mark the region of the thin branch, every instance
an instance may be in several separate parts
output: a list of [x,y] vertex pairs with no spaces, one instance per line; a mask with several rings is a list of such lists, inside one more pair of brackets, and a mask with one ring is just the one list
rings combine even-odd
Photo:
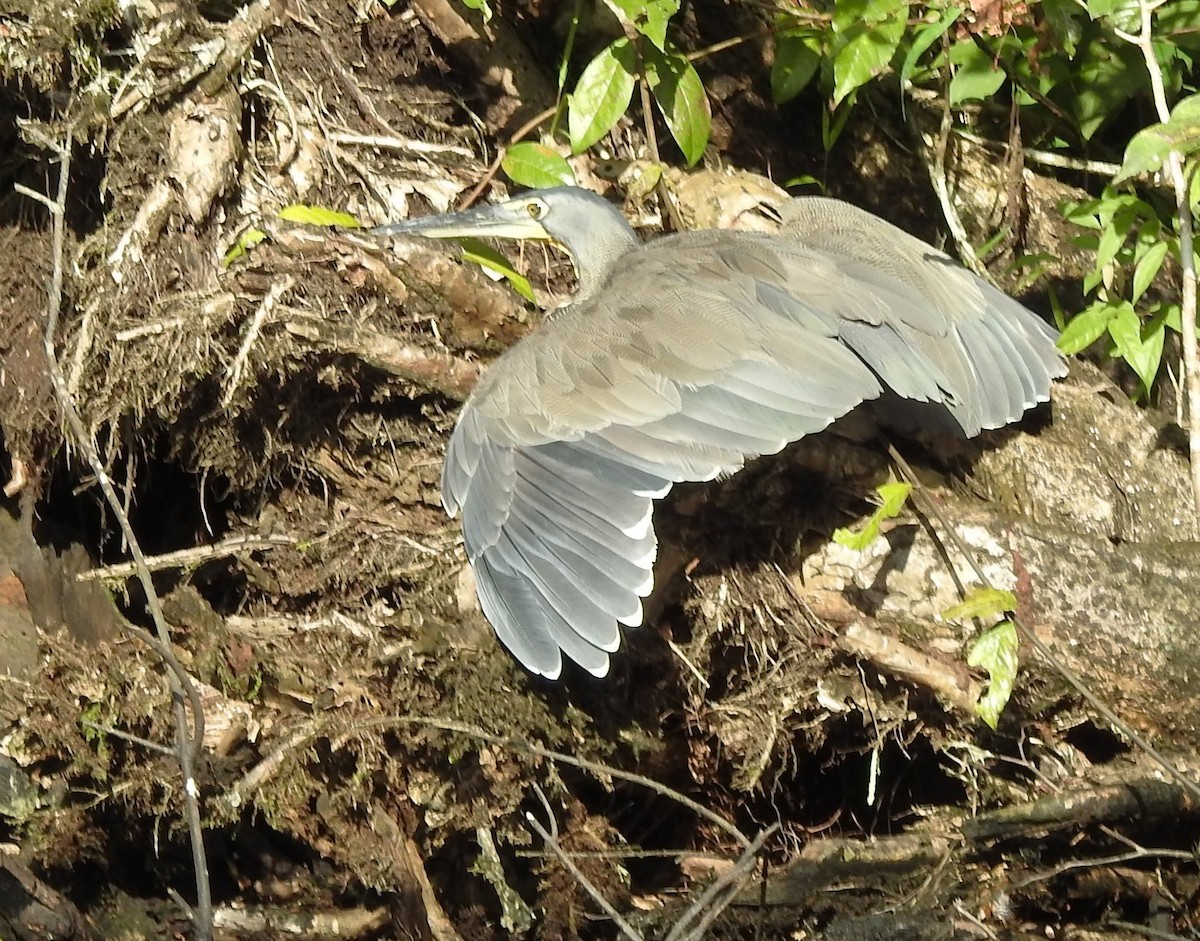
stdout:
[[175,757],[175,750],[145,738],[128,733],[107,725],[98,724],[84,718],[81,722],[82,726],[111,737],[132,743],[151,751],[170,757]]
[[1195,858],[1191,852],[1164,849],[1160,850],[1151,850],[1139,849],[1102,857],[1066,861],[1050,869],[1013,882],[1013,888],[1020,889],[1036,883],[1049,880],[1069,871],[1117,865],[1136,860],[1151,858],[1168,858],[1189,861]]
[[1131,932],[1156,941],[1177,941],[1182,935],[1172,932],[1157,930],[1144,925],[1117,920],[1105,922],[1107,926]]
[[[280,535],[256,536],[247,535],[228,538],[214,544],[175,551],[145,558],[146,567],[151,571],[182,568],[186,569],[193,568],[206,562],[235,555],[239,553],[294,546],[299,542],[299,537]],[[75,576],[77,581],[121,581],[137,574],[137,564],[129,562],[90,569]]]
[[[1073,157],[1068,155],[1034,149],[1022,148],[1022,156],[1025,162],[1062,169],[1077,171],[1101,176],[1114,177],[1120,172],[1120,165],[1111,162]],[[1008,146],[1005,142],[997,141],[961,128],[954,128],[954,136],[991,150],[1008,151]]]
[[492,163],[477,184],[461,202],[458,208],[460,211],[473,205],[499,170],[502,162],[507,153],[508,148],[522,140],[541,124],[556,114],[560,106],[557,102],[555,105],[536,114],[515,131],[506,146],[501,148]]
[[558,835],[557,822],[552,809],[541,788],[535,784],[534,789],[546,813],[550,826],[549,833],[532,813],[527,812],[525,816],[528,824],[543,841],[551,852],[609,917],[629,941],[643,941],[642,936],[625,920],[565,853],[561,849],[557,839]]
[[763,830],[743,852],[736,864],[716,879],[696,898],[667,935],[665,941],[699,941],[712,923],[732,902],[740,892],[743,879],[750,872],[757,860],[757,855],[768,838],[779,829],[779,824],[775,823]]
[[911,111],[907,112],[907,120],[918,147],[922,151],[928,176],[960,258],[964,265],[991,284],[991,276],[978,258],[952,200],[949,190],[945,160],[952,128],[952,118],[948,97],[944,101],[937,140],[928,144]]
[[251,351],[261,332],[263,324],[284,295],[294,286],[294,278],[286,276],[273,284],[261,301],[246,331],[244,338],[232,363],[226,374],[225,387],[221,401],[222,406],[227,407],[231,404],[240,384]]
[[[670,787],[645,776],[542,747],[524,740],[493,734],[461,722],[433,717],[408,715],[404,716],[383,716],[359,722],[355,726],[356,731],[414,725],[465,735],[479,741],[500,746],[575,767],[595,775],[600,779],[614,778],[644,787],[683,806],[728,835],[744,850],[753,845],[751,840],[734,825],[708,808]],[[335,726],[333,718],[315,719],[293,734],[227,790],[221,799],[232,809],[240,809],[259,787],[282,766],[289,752],[306,745]]]
[[[61,144],[27,128],[39,144],[59,157],[59,176],[56,196],[52,201],[40,196],[33,197],[49,208],[52,222],[51,277],[47,293],[47,318],[43,342],[47,371],[59,405],[76,445],[83,453],[112,510],[138,567],[138,574],[157,633],[157,638],[145,637],[167,665],[175,715],[176,755],[184,780],[184,805],[192,847],[197,899],[197,908],[188,911],[196,941],[209,941],[212,937],[212,905],[199,808],[199,796],[193,773],[193,763],[203,743],[204,716],[196,688],[171,651],[169,631],[143,555],[121,501],[76,408],[57,359],[54,343],[62,305],[63,289],[63,261],[65,250],[65,219],[71,164],[70,139]],[[189,743],[187,719],[184,708],[185,698],[192,708],[194,734]]]

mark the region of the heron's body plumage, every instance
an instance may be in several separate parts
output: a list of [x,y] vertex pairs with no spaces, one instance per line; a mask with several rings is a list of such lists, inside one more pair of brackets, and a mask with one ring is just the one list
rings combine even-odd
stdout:
[[[529,670],[557,677],[563,654],[600,676],[620,642],[619,626],[641,623],[641,600],[651,589],[656,543],[652,525],[652,504],[675,484],[735,473],[752,457],[774,453],[883,393],[940,408],[966,436],[1009,423],[1049,394],[1051,379],[1065,372],[1051,329],[1025,308],[909,234],[847,204],[827,199],[794,199],[784,210],[779,234],[720,231],[685,232],[646,243],[610,235],[602,252],[591,252],[577,224],[560,233],[553,224],[558,202],[590,205],[597,216],[616,211],[592,195],[564,188],[527,195],[546,209],[544,228],[572,251],[584,286],[576,300],[503,354],[488,370],[465,406],[450,442],[442,480],[443,504],[452,515],[462,512],[464,540],[483,609],[502,641]],[[390,228],[420,232],[420,222]]]

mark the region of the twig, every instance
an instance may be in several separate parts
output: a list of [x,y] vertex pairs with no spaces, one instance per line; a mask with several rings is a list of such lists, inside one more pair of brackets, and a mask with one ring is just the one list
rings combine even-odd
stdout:
[[[191,548],[145,558],[147,570],[154,571],[179,568],[192,568],[205,562],[245,552],[293,546],[299,542],[298,538],[293,536],[274,535],[270,536],[242,536],[232,537],[211,545]],[[128,562],[90,569],[75,576],[77,581],[121,581],[137,574],[137,563]]]
[[[653,166],[661,165],[661,161],[654,122],[650,90],[640,38],[636,36],[630,36],[637,57],[638,75],[638,88],[641,100],[643,124],[649,156]],[[661,175],[655,185],[656,192],[674,231],[683,231],[686,227],[664,178]]]
[[162,745],[156,742],[123,731],[110,726],[95,723],[83,718],[81,722],[82,726],[112,737],[121,740],[136,744],[151,751],[167,756],[174,757],[175,753],[174,749]]
[[242,376],[251,351],[261,331],[263,323],[285,293],[291,290],[295,283],[293,277],[287,276],[273,284],[260,303],[247,329],[241,345],[226,375],[225,388],[221,402],[226,408],[231,404],[241,382]]
[[[747,42],[770,37],[777,35],[778,29],[774,25],[769,28],[719,41],[706,47],[687,53],[684,57],[688,62],[693,63]],[[826,21],[830,21],[831,17],[825,17]]]
[[3,486],[3,493],[5,497],[12,498],[23,489],[28,480],[25,473],[26,462],[16,455],[10,455],[11,469],[10,479]]
[[1079,869],[1089,869],[1115,865],[1136,860],[1150,858],[1167,858],[1188,861],[1194,860],[1195,856],[1192,852],[1164,849],[1154,850],[1138,849],[1108,856],[1067,861],[1050,869],[1013,882],[1013,888],[1018,889],[1054,878],[1066,872]]
[[[62,304],[65,221],[71,162],[70,135],[63,144],[37,134],[37,141],[59,157],[59,176],[56,198],[52,200],[40,194],[31,194],[21,186],[18,190],[48,207],[52,222],[52,259],[51,278],[47,293],[47,319],[43,341],[47,371],[60,408],[77,446],[83,453],[118,523],[138,569],[138,574],[158,637],[149,640],[167,666],[175,714],[176,754],[184,780],[184,805],[192,847],[197,900],[196,909],[189,910],[195,941],[210,941],[212,934],[212,905],[199,808],[198,791],[193,774],[194,757],[202,746],[204,717],[198,692],[170,649],[170,636],[152,578],[121,501],[76,408],[59,365],[54,344]],[[184,699],[189,701],[193,714],[194,737],[189,741]]]
[[[1025,162],[1114,178],[1120,170],[1119,164],[1099,160],[1078,158],[1062,154],[1034,149],[1022,148],[1022,156]],[[988,149],[1005,151],[1009,149],[1006,143],[994,140],[961,128],[955,128],[953,132],[955,136]]]
[[910,128],[920,149],[926,151],[925,163],[931,184],[942,210],[943,216],[962,262],[972,271],[990,283],[991,277],[977,256],[951,198],[948,187],[945,160],[952,124],[950,108],[947,97],[942,110],[938,139],[931,144],[927,144],[913,114],[909,112],[907,117]]
[[1182,935],[1176,933],[1157,930],[1144,925],[1117,920],[1104,922],[1106,925],[1112,927],[1131,932],[1156,941],[1177,941]]
[[763,830],[743,852],[736,864],[711,883],[692,903],[666,936],[665,941],[699,941],[712,923],[735,899],[740,890],[742,881],[754,865],[759,851],[769,837],[780,828],[777,822]]
[[998,936],[992,929],[977,917],[968,911],[960,900],[954,900],[953,907],[960,916],[973,925],[987,938],[991,941],[996,941]]
[[[726,860],[726,855],[720,853],[699,851],[688,848],[660,849],[653,850],[627,848],[629,849],[614,848],[606,850],[584,851],[563,851],[565,855],[575,859],[604,859],[608,860],[641,859],[706,860],[712,862],[720,862]],[[544,850],[519,849],[513,854],[519,858],[544,858],[547,854]]]
[[413,140],[392,135],[370,135],[346,132],[334,132],[327,137],[333,143],[350,146],[365,146],[373,149],[406,151],[411,153],[425,155],[431,154],[460,156],[468,159],[473,156],[472,152],[467,148],[456,145]]
[[[522,740],[490,733],[465,723],[435,717],[409,716],[383,716],[359,722],[355,726],[356,731],[414,725],[465,735],[482,742],[501,746],[587,771],[601,779],[611,777],[645,787],[683,806],[727,834],[744,850],[754,844],[735,826],[710,809],[672,788],[643,775],[569,755]],[[227,790],[221,799],[232,809],[239,809],[272,774],[281,767],[289,752],[306,744],[331,728],[336,720],[330,718],[315,719],[298,730]]]
[[672,640],[668,639],[667,643],[669,648],[673,654],[688,670],[699,683],[702,689],[707,690],[710,684],[708,680],[694,663],[690,660],[682,649]]
[[471,206],[479,197],[498,171],[509,147],[522,140],[537,127],[558,112],[559,104],[552,106],[535,115],[513,133],[507,145],[499,150],[491,165],[480,180],[458,207],[459,211]]
[[325,36],[311,24],[300,20],[301,24],[312,28],[324,55],[326,63],[332,66],[334,74],[344,89],[355,102],[362,116],[384,134],[395,135],[395,130],[382,117],[369,99],[359,86],[357,79],[350,73],[341,59],[334,51]]
[[[1178,150],[1172,148],[1168,154],[1167,163],[1176,198],[1180,243],[1181,271],[1181,319],[1182,355],[1187,407],[1187,423],[1193,504],[1193,533],[1200,538],[1200,353],[1197,335],[1197,275],[1193,250],[1193,218],[1189,200],[1189,188],[1182,157]],[[1170,117],[1162,71],[1155,54],[1153,42],[1153,12],[1164,0],[1137,0],[1141,16],[1140,32],[1136,36],[1114,29],[1117,35],[1138,47],[1144,58],[1151,83],[1155,105],[1160,122],[1166,123]]]
[[535,784],[534,789],[545,810],[550,826],[549,833],[531,812],[527,812],[525,816],[529,825],[544,842],[549,849],[617,926],[623,935],[631,941],[643,941],[642,936],[624,919],[574,863],[561,849],[558,843],[558,831],[556,818],[540,786]]

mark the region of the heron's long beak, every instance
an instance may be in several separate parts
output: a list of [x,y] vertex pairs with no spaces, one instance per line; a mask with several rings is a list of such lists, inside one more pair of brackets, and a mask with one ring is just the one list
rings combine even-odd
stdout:
[[477,207],[460,212],[429,216],[418,219],[389,224],[371,229],[369,234],[383,236],[406,234],[438,239],[462,237],[482,237],[548,241],[553,240],[542,224],[528,215],[522,205],[514,206],[507,202]]

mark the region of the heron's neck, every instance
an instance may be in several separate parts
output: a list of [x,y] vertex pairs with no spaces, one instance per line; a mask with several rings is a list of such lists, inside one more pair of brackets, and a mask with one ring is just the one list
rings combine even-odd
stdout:
[[575,250],[575,246],[567,245],[576,269],[579,284],[577,298],[587,298],[604,286],[624,256],[640,247],[641,243],[634,231],[616,209],[612,208],[611,213],[596,219],[588,236],[586,249]]

